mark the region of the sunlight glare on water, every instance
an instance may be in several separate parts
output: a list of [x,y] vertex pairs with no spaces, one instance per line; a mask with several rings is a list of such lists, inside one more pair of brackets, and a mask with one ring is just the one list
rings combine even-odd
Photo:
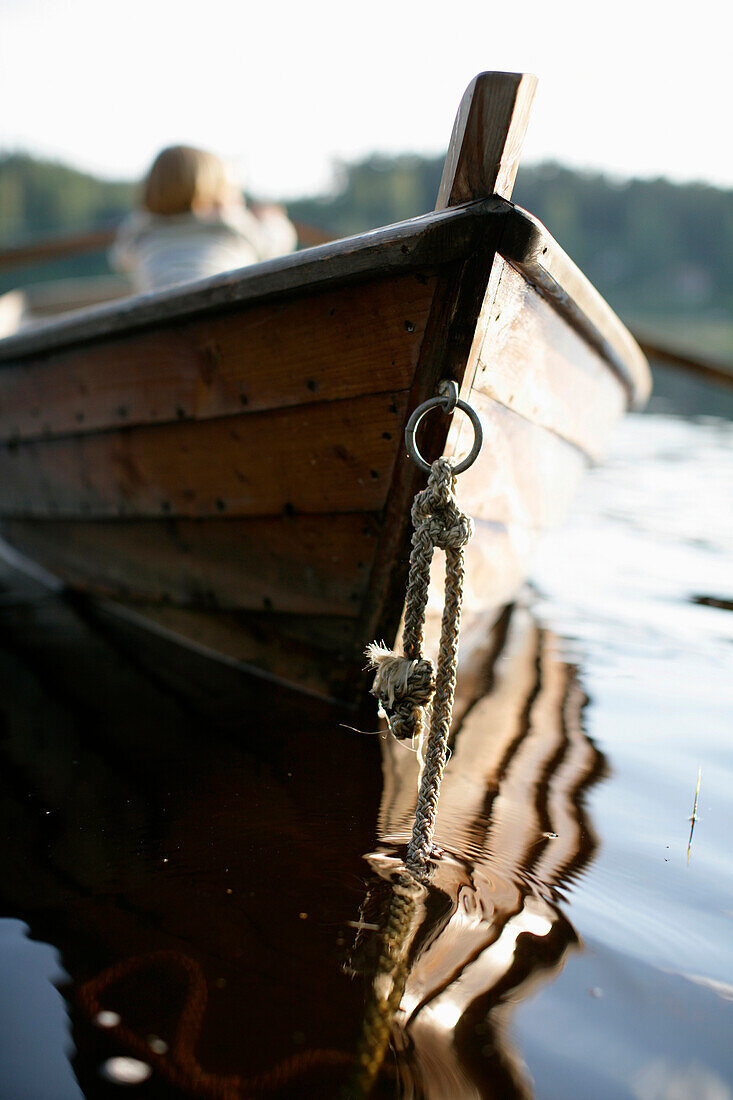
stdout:
[[[571,1062],[587,1082],[594,1071],[593,1097],[729,1098],[733,1072],[730,989],[733,981],[733,797],[733,756],[730,719],[733,707],[733,509],[733,424],[712,419],[693,421],[667,416],[628,417],[616,434],[613,456],[586,479],[568,525],[547,539],[533,573],[540,597],[536,613],[563,637],[565,650],[580,662],[583,688],[591,699],[585,713],[587,731],[607,757],[610,774],[589,799],[589,812],[602,843],[585,881],[572,892],[566,910],[586,949],[551,987],[517,1014],[517,1037],[535,1077],[537,1096],[560,1097],[569,1069],[560,1070],[559,1026],[577,1028]],[[586,988],[602,987],[607,995],[578,1012]],[[700,775],[699,807],[688,858],[688,847],[698,771]]]
[[[418,757],[391,737],[359,736],[352,717],[306,713],[303,705],[263,721],[239,708],[233,728],[212,725],[197,708],[161,687],[68,604],[35,590],[25,603],[9,590],[4,606],[0,811],[6,824],[0,899],[0,1010],[11,1025],[0,1036],[2,1100],[108,1097],[124,1091],[147,1097],[210,1095],[339,1096],[360,1052],[377,1063],[380,1042],[392,1043],[373,1082],[375,1097],[636,1100],[732,1100],[733,886],[730,716],[733,702],[732,521],[733,426],[723,420],[630,416],[618,430],[609,463],[588,472],[567,525],[546,538],[535,560],[531,590],[484,641],[482,662],[461,686],[435,831],[439,854],[429,884],[409,890],[399,876],[415,810]],[[28,1056],[12,1058],[20,1035]],[[58,1093],[36,1083],[54,1078]]]

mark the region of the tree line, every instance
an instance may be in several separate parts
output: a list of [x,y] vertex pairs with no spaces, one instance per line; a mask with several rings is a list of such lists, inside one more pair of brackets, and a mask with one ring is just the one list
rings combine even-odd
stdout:
[[[601,174],[575,171],[554,163],[520,167],[513,199],[540,219],[616,310],[626,317],[693,319],[724,323],[733,297],[733,192],[702,184],[675,184],[665,180],[613,180]],[[16,153],[0,155],[0,247],[58,232],[75,232],[117,223],[135,202],[135,184],[106,181],[63,165]],[[287,205],[293,219],[319,227],[335,236],[352,234],[432,210],[442,170],[442,159],[408,155],[388,157],[375,155],[359,162],[338,166],[332,193],[292,201]],[[0,291],[20,283],[108,271],[105,255],[75,257],[1,275]]]

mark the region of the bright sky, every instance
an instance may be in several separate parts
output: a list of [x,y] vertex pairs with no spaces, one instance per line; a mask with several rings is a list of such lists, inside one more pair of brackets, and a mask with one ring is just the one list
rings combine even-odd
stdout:
[[463,89],[477,72],[488,69],[534,72],[540,81],[523,157],[530,162],[551,158],[618,174],[705,180],[732,187],[729,5],[722,0],[697,0],[692,6],[639,0],[598,4],[588,0],[526,0],[514,3],[465,0],[453,5],[428,0],[272,2],[237,0],[129,0],[115,4],[94,0],[0,0],[0,150],[21,149],[62,160],[108,177],[139,178],[161,146],[179,142],[205,146],[234,160],[244,185],[263,196],[295,196],[326,188],[334,162],[377,152],[443,152]]

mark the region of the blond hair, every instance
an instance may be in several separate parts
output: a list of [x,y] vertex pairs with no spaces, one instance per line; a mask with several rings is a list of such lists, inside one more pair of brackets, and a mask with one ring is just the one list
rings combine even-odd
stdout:
[[212,153],[186,146],[172,146],[162,150],[157,156],[142,185],[142,206],[151,213],[159,215],[175,215],[197,210],[220,207],[232,201],[236,194],[235,186],[225,163]]

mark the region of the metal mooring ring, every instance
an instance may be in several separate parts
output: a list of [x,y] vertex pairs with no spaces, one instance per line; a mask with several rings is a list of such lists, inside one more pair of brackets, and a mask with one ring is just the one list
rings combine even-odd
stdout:
[[476,411],[467,403],[449,392],[444,395],[435,397],[427,400],[417,407],[412,414],[405,429],[405,443],[408,454],[412,461],[422,469],[429,472],[432,468],[419,452],[415,439],[417,428],[424,415],[432,409],[441,406],[446,414],[451,410],[451,406],[460,409],[469,417],[474,430],[474,441],[470,452],[454,470],[455,475],[461,474],[471,466],[478,456],[482,447],[483,435],[482,427]]

